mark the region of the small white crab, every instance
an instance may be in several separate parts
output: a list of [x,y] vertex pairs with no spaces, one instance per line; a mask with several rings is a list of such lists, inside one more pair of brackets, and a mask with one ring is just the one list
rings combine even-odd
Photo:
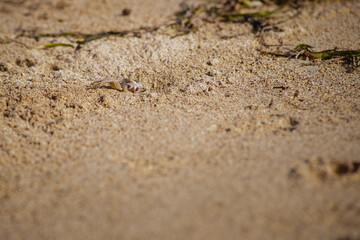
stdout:
[[109,84],[110,86],[111,87],[118,90],[123,91],[126,89],[131,92],[133,93],[138,92],[143,92],[147,90],[144,88],[143,88],[142,84],[135,81],[133,81],[127,78],[124,78],[121,82],[117,80],[112,79],[108,77],[106,77],[102,79],[94,82],[88,87],[92,88],[99,87],[105,84]]

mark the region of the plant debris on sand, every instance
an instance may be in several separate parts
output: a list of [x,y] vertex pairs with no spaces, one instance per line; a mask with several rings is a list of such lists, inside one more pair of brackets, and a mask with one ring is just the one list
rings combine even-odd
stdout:
[[319,59],[324,60],[335,59],[344,64],[347,68],[348,72],[351,72],[358,68],[360,64],[360,49],[356,50],[339,50],[336,48],[328,50],[318,51],[313,51],[313,47],[309,45],[305,44],[298,44],[293,50],[283,51],[261,51],[262,54],[274,55],[274,56],[294,58],[298,59],[299,58],[306,58],[312,60]]
[[[269,17],[283,9],[282,13],[286,19],[290,18],[283,11],[294,10],[297,15],[299,7],[298,2],[289,0],[285,1],[265,1],[237,0],[219,0],[204,4],[189,5],[184,3],[180,4],[181,10],[174,14],[174,20],[170,20],[170,23],[164,23],[163,25],[150,27],[141,27],[137,29],[127,30],[119,30],[107,31],[93,34],[89,33],[73,32],[49,33],[41,33],[21,34],[17,37],[27,37],[32,38],[38,41],[42,38],[51,38],[56,39],[62,37],[66,37],[70,43],[59,42],[55,44],[51,43],[38,46],[35,48],[66,47],[75,47],[77,51],[86,43],[111,36],[124,37],[131,36],[136,37],[140,37],[143,32],[159,32],[171,34],[174,38],[197,30],[203,23],[208,22],[212,23],[219,21],[237,23],[251,23],[254,33],[256,33],[275,24],[269,21]],[[126,8],[121,15],[126,16],[132,11]],[[1,42],[6,43],[17,40],[12,39],[8,39]],[[284,10],[286,6],[288,10]]]

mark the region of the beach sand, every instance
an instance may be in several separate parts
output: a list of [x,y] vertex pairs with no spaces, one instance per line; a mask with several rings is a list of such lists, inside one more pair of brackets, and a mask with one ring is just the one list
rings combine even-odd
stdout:
[[[37,41],[27,35],[68,32],[97,33],[107,31],[122,31],[163,25],[169,22],[175,12],[180,10],[181,0],[122,0],[0,1],[0,38],[4,40],[0,47],[0,239],[305,239],[360,239],[360,70],[348,73],[343,65],[333,60],[326,61],[284,58],[261,54],[260,50],[269,50],[259,42],[259,36],[249,23],[202,22],[196,31],[177,37],[162,31],[144,32],[139,36],[109,37],[86,43],[77,51],[69,47],[38,49],[33,47],[54,42],[71,43],[68,37],[41,38]],[[336,48],[360,49],[360,1],[303,1],[299,14],[276,26],[282,31],[264,31],[263,38],[267,44],[282,45],[292,50],[299,43],[309,44],[317,51]],[[147,91],[143,93],[133,93],[104,87],[89,89],[91,83],[105,77],[122,80],[129,77],[143,84]],[[132,10],[128,16],[121,15],[124,8]],[[4,39],[17,39],[11,42]]]

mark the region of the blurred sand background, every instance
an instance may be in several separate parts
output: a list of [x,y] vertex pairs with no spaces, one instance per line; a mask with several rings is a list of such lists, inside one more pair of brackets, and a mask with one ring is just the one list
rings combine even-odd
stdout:
[[[249,23],[202,23],[198,30],[183,36],[174,37],[162,32],[142,33],[140,37],[108,37],[84,44],[80,50],[64,47],[44,49],[28,48],[21,44],[32,47],[51,42],[69,42],[67,37],[35,39],[18,35],[70,32],[95,33],[114,30],[119,31],[165,24],[180,7],[181,0],[103,0],[55,1],[25,0],[19,1],[1,0],[0,5],[0,38],[19,41],[0,44],[0,239],[318,239],[360,239],[360,69],[350,73],[335,61],[312,61],[304,59],[289,59],[259,54],[263,48]],[[293,49],[298,43],[306,43],[318,50],[337,48],[360,49],[360,1],[304,1],[300,14],[278,26],[282,31],[268,31],[263,35],[267,44],[283,44]],[[105,77],[122,78],[131,76],[149,90],[144,93],[121,92],[107,87],[88,89],[90,83]],[[120,15],[125,7],[132,10],[128,16]]]

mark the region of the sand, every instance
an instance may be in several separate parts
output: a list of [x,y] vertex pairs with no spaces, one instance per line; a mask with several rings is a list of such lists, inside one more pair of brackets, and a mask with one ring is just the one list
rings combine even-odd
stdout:
[[[79,51],[66,47],[44,49],[28,48],[52,42],[69,42],[69,38],[42,38],[38,41],[28,37],[17,37],[17,42],[0,43],[0,239],[333,239],[360,239],[360,70],[346,73],[346,68],[336,61],[316,61],[282,58],[260,54],[264,49],[249,23],[201,23],[198,30],[187,35],[175,37],[163,32],[142,33],[140,37],[108,37],[84,44]],[[7,39],[22,35],[46,33],[75,32],[95,33],[114,30],[128,30],[165,24],[179,8],[180,0],[144,0],[16,1],[0,1],[0,39]],[[337,47],[352,49],[360,49],[360,1],[347,1],[304,2],[300,14],[278,26],[282,31],[268,31],[263,35],[267,44],[281,44],[293,48],[300,43],[306,43],[319,50]],[[106,76],[119,80],[129,77],[143,84],[147,92],[134,94],[105,87],[89,89],[89,84]],[[124,8],[132,9],[129,16],[120,16]]]

